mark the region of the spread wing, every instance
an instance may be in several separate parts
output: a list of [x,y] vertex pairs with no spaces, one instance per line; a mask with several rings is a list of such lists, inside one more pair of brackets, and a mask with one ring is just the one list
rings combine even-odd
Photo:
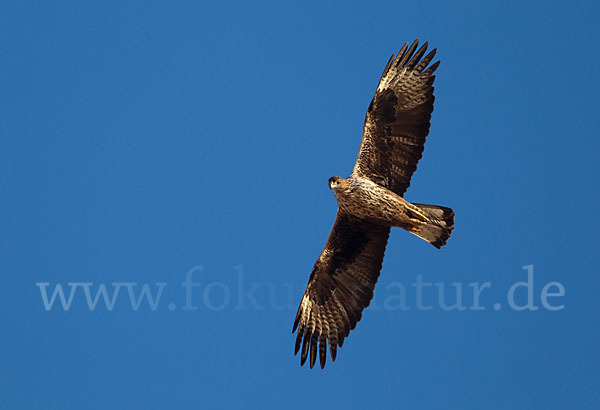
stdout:
[[409,48],[407,42],[395,57],[391,57],[382,75],[374,97],[369,106],[365,120],[361,145],[353,173],[364,176],[402,196],[410,184],[411,178],[422,155],[426,137],[429,133],[430,121],[434,100],[433,74],[439,65],[439,61],[426,68],[435,56],[435,49],[422,58],[427,48],[427,42],[415,53],[418,43],[417,39]]
[[304,365],[310,350],[310,368],[314,366],[318,348],[321,368],[325,366],[327,345],[328,343],[333,362],[335,360],[338,346],[342,346],[345,338],[361,318],[363,309],[368,306],[373,296],[373,291],[380,272],[390,228],[373,224],[350,215],[338,212],[334,225],[324,248],[313,268],[309,281],[294,322],[293,332],[298,329],[295,347],[296,355],[301,347],[301,364]]

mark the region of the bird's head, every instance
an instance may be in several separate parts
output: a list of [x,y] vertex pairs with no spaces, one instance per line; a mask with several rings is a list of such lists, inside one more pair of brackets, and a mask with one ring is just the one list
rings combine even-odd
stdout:
[[329,183],[329,187],[331,190],[335,190],[341,188],[345,188],[346,186],[347,181],[344,179],[338,176],[334,176],[334,177],[329,178],[328,183]]

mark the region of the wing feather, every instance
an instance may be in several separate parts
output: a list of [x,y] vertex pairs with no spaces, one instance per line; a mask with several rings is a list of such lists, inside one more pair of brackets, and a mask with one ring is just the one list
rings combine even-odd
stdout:
[[295,350],[296,355],[301,349],[301,365],[310,357],[310,368],[314,366],[318,352],[321,369],[325,366],[328,344],[332,360],[335,361],[338,346],[342,347],[345,338],[361,318],[362,312],[370,303],[381,268],[390,228],[377,225],[343,213],[338,212],[334,225],[324,248],[313,268],[307,287],[301,302],[294,322],[293,331],[297,331]]
[[429,131],[434,99],[433,74],[439,65],[439,61],[426,68],[435,56],[435,48],[424,57],[428,43],[424,43],[417,52],[418,39],[409,48],[407,42],[399,52],[396,57],[392,57],[386,66],[366,115],[363,131],[363,136],[353,174],[364,176],[402,196],[410,184],[411,178],[423,153],[425,141]]

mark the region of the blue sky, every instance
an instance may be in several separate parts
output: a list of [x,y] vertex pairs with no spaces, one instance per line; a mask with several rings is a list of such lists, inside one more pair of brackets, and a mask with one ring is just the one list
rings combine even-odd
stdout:
[[[597,246],[599,189],[598,178],[598,6],[591,2],[209,2],[23,1],[4,5],[0,14],[1,86],[0,212],[2,217],[0,309],[4,333],[0,343],[0,384],[6,409],[368,408],[435,409],[592,409],[600,407]],[[326,370],[301,368],[293,350],[292,321],[310,272],[333,223],[336,207],[326,179],[351,172],[359,145],[364,114],[388,57],[416,36],[436,47],[442,63],[437,72],[435,109],[425,153],[406,196],[407,200],[451,206],[456,212],[456,231],[442,252],[400,229],[392,233],[374,302]],[[102,284],[110,295],[120,288],[111,309],[100,299],[92,311],[85,298],[86,288],[93,299]],[[50,296],[59,284],[73,298],[67,311],[56,298],[52,306],[44,305],[43,290]],[[465,310],[444,310],[438,300],[441,287],[450,306],[460,286]],[[511,308],[508,297],[514,285],[514,305],[526,306],[529,288],[536,310]],[[416,305],[417,281],[440,284],[422,288],[424,311]],[[475,310],[471,286],[488,284]],[[137,299],[145,284],[156,305]],[[533,272],[531,288],[514,284],[528,280],[528,268]],[[181,283],[192,281],[189,300]]]

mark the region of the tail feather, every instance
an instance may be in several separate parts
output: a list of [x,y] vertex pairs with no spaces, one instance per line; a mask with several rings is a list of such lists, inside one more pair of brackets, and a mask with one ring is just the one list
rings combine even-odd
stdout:
[[438,249],[445,245],[451,234],[454,228],[454,212],[452,209],[440,206],[421,204],[413,204],[423,211],[427,216],[428,220],[424,224],[412,227],[410,232],[430,243]]

